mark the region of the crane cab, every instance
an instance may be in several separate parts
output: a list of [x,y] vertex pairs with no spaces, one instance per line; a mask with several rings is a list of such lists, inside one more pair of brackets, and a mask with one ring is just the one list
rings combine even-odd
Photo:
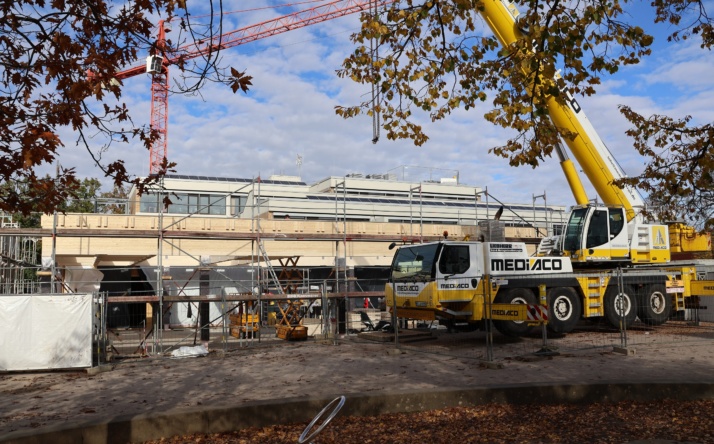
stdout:
[[151,55],[146,58],[146,73],[153,74],[158,74],[162,72],[163,66],[163,57],[156,55]]
[[668,229],[666,225],[643,224],[638,216],[627,223],[626,208],[618,206],[605,206],[587,205],[575,207],[571,213],[562,241],[562,249],[564,254],[569,256],[574,264],[589,264],[621,262],[624,266],[636,263],[665,263],[670,261]]

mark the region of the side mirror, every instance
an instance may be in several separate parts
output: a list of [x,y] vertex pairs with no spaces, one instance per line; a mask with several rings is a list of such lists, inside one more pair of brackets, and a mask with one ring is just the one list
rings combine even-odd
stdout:
[[473,288],[476,288],[478,285],[478,279],[474,278],[472,279],[471,280],[471,284]]
[[396,246],[396,244],[397,243],[393,242],[389,245],[388,249],[391,250],[393,250]]

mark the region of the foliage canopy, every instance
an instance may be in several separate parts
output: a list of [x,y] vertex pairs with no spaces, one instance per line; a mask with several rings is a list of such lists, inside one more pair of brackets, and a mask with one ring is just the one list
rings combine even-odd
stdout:
[[[42,166],[56,162],[59,150],[68,143],[59,136],[64,128],[77,134],[76,144],[85,148],[94,161],[117,187],[133,182],[141,191],[173,166],[165,161],[160,175],[142,179],[129,175],[122,160],[108,161],[105,154],[112,143],[139,140],[148,148],[158,135],[155,129],[133,124],[126,104],[121,101],[122,84],[114,79],[117,73],[138,61],[139,54],[169,51],[187,42],[210,38],[221,29],[221,20],[212,20],[207,24],[195,24],[188,11],[185,0],[135,0],[127,2],[100,0],[20,0],[0,2],[0,185],[0,210],[25,214],[35,211],[48,213],[61,208],[63,202],[82,194],[82,185],[75,175],[74,167],[62,168],[52,177],[38,173]],[[180,59],[181,79],[172,81],[178,93],[195,93],[207,79],[228,83],[235,90],[245,90],[250,83],[248,76],[234,70],[225,76],[216,64],[220,51],[216,50],[191,63]],[[164,45],[157,45],[154,25],[161,19],[181,22]],[[213,1],[202,5],[213,13]]]
[[[536,167],[561,139],[575,136],[551,123],[546,107],[549,98],[565,101],[564,89],[554,81],[557,71],[572,95],[593,95],[602,78],[616,72],[624,65],[636,64],[651,54],[653,36],[638,24],[643,22],[625,10],[634,3],[624,0],[563,2],[559,0],[530,0],[516,4],[520,12],[518,27],[528,31],[510,47],[503,49],[482,20],[483,0],[404,0],[377,14],[363,15],[361,30],[351,37],[358,46],[345,60],[338,74],[358,82],[375,86],[378,92],[376,98],[350,107],[338,107],[336,112],[346,118],[362,114],[379,114],[388,139],[407,138],[420,146],[429,138],[418,122],[418,114],[427,113],[432,122],[442,119],[458,108],[469,109],[489,100],[492,106],[483,117],[492,124],[513,130],[514,135],[502,145],[490,148],[490,152],[507,159],[512,166],[528,165]],[[711,143],[712,125],[690,126],[691,117],[643,116],[623,105],[620,112],[634,125],[628,134],[635,139],[634,146],[649,161],[642,175],[625,180],[650,194],[651,201],[679,203],[660,207],[657,216],[667,220],[684,217],[702,227],[713,225],[712,169],[714,165],[714,150]],[[706,11],[706,3],[695,0],[653,0],[653,24],[668,23],[671,27],[670,42],[694,38],[700,39],[702,50],[709,51],[714,41],[714,26]]]

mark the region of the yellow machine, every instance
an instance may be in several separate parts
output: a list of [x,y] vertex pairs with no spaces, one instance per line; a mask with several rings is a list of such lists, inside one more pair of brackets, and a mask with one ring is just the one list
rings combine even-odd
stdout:
[[[549,114],[555,126],[576,137],[568,137],[566,143],[605,205],[591,205],[573,164],[560,144],[555,148],[577,204],[571,214],[563,235],[542,241],[537,257],[529,256],[523,243],[507,242],[461,242],[445,241],[399,247],[392,262],[390,280],[385,289],[386,303],[401,318],[433,320],[452,326],[458,323],[478,328],[488,318],[504,334],[514,336],[526,334],[543,315],[538,310],[546,307],[548,327],[557,333],[568,333],[581,318],[605,317],[614,327],[627,327],[638,318],[650,325],[658,325],[667,321],[672,313],[697,307],[701,297],[714,296],[714,261],[699,261],[705,264],[675,264],[671,262],[672,249],[676,253],[711,250],[710,237],[697,234],[690,226],[674,225],[671,233],[665,224],[645,224],[640,213],[645,203],[634,189],[617,187],[612,182],[626,176],[598,135],[575,99],[569,94],[564,104],[552,97],[547,102]],[[514,5],[501,0],[483,0],[481,13],[505,49],[524,36],[517,26],[518,11]]]
[[484,320],[492,319],[496,328],[505,335],[518,336],[528,334],[535,323],[547,321],[549,329],[557,333],[568,333],[584,318],[604,318],[616,328],[628,328],[638,317],[644,324],[656,326],[665,323],[673,313],[697,307],[701,297],[714,295],[714,264],[702,267],[686,266],[631,267],[617,271],[613,269],[589,270],[575,269],[569,257],[530,257],[524,243],[505,242],[441,241],[398,247],[392,263],[389,282],[385,288],[386,304],[401,318],[435,321],[453,327],[458,324],[481,329]]
[[[617,262],[629,264],[645,264],[668,263],[671,258],[671,243],[676,246],[675,252],[711,252],[710,234],[699,234],[689,227],[679,224],[670,238],[669,227],[663,224],[645,224],[639,211],[646,206],[637,191],[629,187],[622,188],[614,185],[613,181],[624,178],[624,172],[597,133],[575,98],[566,91],[567,99],[563,104],[551,96],[547,102],[549,116],[556,127],[574,136],[565,138],[565,142],[605,205],[591,205],[574,166],[562,146],[555,147],[561,162],[561,166],[578,205],[570,216],[564,236],[557,239],[546,239],[539,249],[540,254],[568,255],[575,266]],[[505,49],[524,36],[517,24],[519,13],[514,4],[499,0],[484,0],[482,15]],[[682,232],[687,232],[683,242]]]

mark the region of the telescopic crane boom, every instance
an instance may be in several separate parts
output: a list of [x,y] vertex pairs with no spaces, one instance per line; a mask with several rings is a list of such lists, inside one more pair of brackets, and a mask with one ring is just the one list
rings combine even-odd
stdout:
[[[636,209],[644,206],[644,202],[637,192],[630,187],[621,188],[613,185],[613,181],[625,177],[625,174],[593,127],[582,109],[574,97],[566,91],[568,103],[559,103],[553,96],[548,99],[547,105],[551,119],[556,127],[569,130],[576,137],[564,140],[605,205],[620,205],[626,208],[629,220],[635,217]],[[484,0],[483,16],[504,48],[508,48],[518,40],[525,36],[517,26],[517,19],[520,14],[512,3],[506,3],[500,0]],[[588,203],[577,190],[572,190],[577,203],[583,205]],[[561,147],[556,147],[557,152],[567,157]],[[565,176],[571,176],[568,171]],[[566,163],[573,163],[566,159]]]
[[[571,214],[563,241],[556,249],[572,258],[574,263],[598,263],[616,261],[631,263],[653,263],[670,262],[670,253],[668,229],[665,225],[643,224],[639,212],[644,206],[644,202],[637,192],[630,187],[620,188],[613,182],[626,176],[593,127],[575,98],[566,91],[567,101],[561,102],[551,95],[546,103],[550,118],[555,126],[575,136],[564,140],[605,206],[591,206],[572,164],[561,147],[556,147],[563,170],[570,185],[578,205]],[[514,4],[499,0],[483,0],[481,14],[504,48],[508,48],[518,40],[525,37],[517,25],[518,11]]]

